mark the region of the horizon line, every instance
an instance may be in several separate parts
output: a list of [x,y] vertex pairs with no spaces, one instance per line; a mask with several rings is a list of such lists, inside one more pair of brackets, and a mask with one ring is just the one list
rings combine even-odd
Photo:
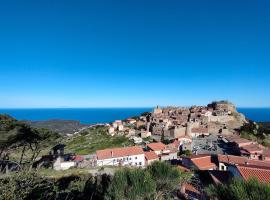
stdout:
[[[115,107],[111,106],[113,107],[0,107],[0,109],[33,109],[120,109],[118,108],[125,109],[129,109],[150,108],[154,108],[157,106],[143,106],[139,107],[133,106],[127,107],[129,106],[119,107]],[[258,106],[259,107],[251,106],[239,106],[235,107],[238,109],[238,108],[242,109],[243,108],[270,108],[270,106],[262,106],[264,107]],[[160,106],[161,108],[170,107],[192,107],[190,106]],[[200,106],[199,104],[198,106]]]

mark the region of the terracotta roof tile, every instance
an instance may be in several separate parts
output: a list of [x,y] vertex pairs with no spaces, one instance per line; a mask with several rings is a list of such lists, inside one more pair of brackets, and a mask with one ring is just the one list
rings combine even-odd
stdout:
[[254,143],[252,141],[244,138],[234,138],[232,141],[238,144],[245,143]]
[[211,156],[212,155],[207,155],[203,156],[194,158],[191,158],[191,160],[196,167],[200,170],[216,169],[214,168],[216,168],[216,164],[214,163],[213,162]]
[[185,189],[186,194],[187,193],[191,192],[196,194],[199,195],[200,195],[200,191],[193,186],[192,184],[187,183],[184,185]]
[[97,159],[100,160],[104,159],[115,158],[127,156],[138,155],[144,154],[144,152],[142,148],[137,146],[133,146],[131,147],[116,148],[110,149],[100,150],[96,151]]
[[237,168],[239,172],[245,181],[251,178],[255,178],[259,180],[260,182],[265,183],[270,183],[270,168],[260,168],[252,166],[237,166]]
[[80,162],[84,161],[84,157],[79,155],[77,155],[74,157],[74,161],[79,162]]
[[256,153],[257,152],[262,153],[263,151],[259,146],[258,144],[249,144],[251,145],[246,145],[241,148],[249,153]]
[[270,162],[268,161],[264,161],[248,159],[249,158],[244,157],[229,155],[218,155],[218,161],[224,163],[230,164],[247,165],[265,166],[267,166],[265,167],[270,166]]
[[166,150],[164,149],[166,149],[166,145],[160,142],[156,143],[153,143],[147,144],[147,147],[154,151]]
[[151,152],[145,152],[145,156],[146,160],[154,160],[158,159],[158,158],[157,154],[153,151],[149,151]]

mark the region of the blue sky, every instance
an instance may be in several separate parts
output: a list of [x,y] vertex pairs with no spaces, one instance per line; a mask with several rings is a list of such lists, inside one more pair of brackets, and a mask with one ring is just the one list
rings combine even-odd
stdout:
[[4,108],[51,107],[145,107],[157,105],[183,105],[206,104],[212,100],[227,99],[242,107],[270,107],[270,95],[269,91],[270,81],[270,1],[266,0],[228,0],[224,1],[180,0],[127,1],[107,0],[88,1],[49,0],[17,1],[0,1],[0,107]]

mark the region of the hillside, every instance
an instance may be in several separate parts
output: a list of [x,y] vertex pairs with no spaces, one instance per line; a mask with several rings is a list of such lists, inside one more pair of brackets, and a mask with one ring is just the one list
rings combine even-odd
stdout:
[[261,123],[256,123],[250,120],[245,125],[241,127],[240,131],[241,137],[251,140],[256,141],[261,144],[269,148],[270,148],[270,126],[269,128],[270,123],[265,123],[267,122]]
[[65,139],[66,148],[65,148],[67,152],[74,152],[77,154],[83,155],[95,153],[96,150],[99,150],[114,147],[120,147],[127,146],[131,144],[129,140],[124,136],[117,136],[113,137],[109,135],[108,134],[108,128],[106,127],[98,127],[100,126],[96,127],[89,128],[81,133]]
[[29,125],[15,119],[9,116],[5,115],[0,115],[0,149],[1,153],[0,155],[0,159],[8,159],[20,162],[21,163],[26,163],[34,161],[38,157],[43,154],[48,153],[51,147],[52,147],[63,139],[58,133],[45,129],[39,129],[31,127]]
[[82,124],[78,121],[72,120],[66,120],[54,119],[54,120],[36,121],[23,121],[28,124],[32,127],[37,128],[44,128],[54,132],[56,132],[63,135],[70,134],[72,134],[79,131],[84,128],[88,127],[88,125]]
[[266,129],[270,130],[270,122],[259,122],[258,125]]

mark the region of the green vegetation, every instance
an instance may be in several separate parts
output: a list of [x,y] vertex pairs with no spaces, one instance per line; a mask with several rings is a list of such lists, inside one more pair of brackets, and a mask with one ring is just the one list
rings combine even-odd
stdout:
[[111,137],[113,136],[108,135],[106,127],[94,127],[86,130],[82,133],[69,139],[66,143],[66,151],[70,152],[74,152],[77,154],[83,155],[90,154],[94,153],[96,150],[100,150],[108,148],[117,147],[129,146],[132,143],[124,136],[117,136]]
[[62,120],[59,119],[55,120],[51,120],[33,121],[25,121],[25,123],[29,124],[31,127],[36,128],[44,128],[54,132],[56,132],[63,135],[69,134],[73,134],[74,132],[78,131],[82,128],[87,127],[87,125],[84,125],[79,122],[80,121],[68,120]]
[[267,123],[262,123],[258,124],[252,121],[249,121],[249,123],[247,123],[241,128],[240,133],[242,138],[245,138],[250,140],[257,141],[258,143],[263,145],[267,147],[270,147],[270,131],[269,124]]
[[105,197],[106,200],[125,199],[135,200],[140,199],[151,199],[151,197],[155,195],[155,191],[156,185],[153,179],[148,171],[139,169],[133,169],[125,168],[122,170],[120,170],[116,172],[112,180]]
[[177,168],[173,167],[169,164],[162,162],[155,162],[145,170],[139,169],[131,169],[127,168],[119,171],[115,174],[108,189],[108,191],[105,196],[105,199],[110,200],[118,199],[137,200],[159,199],[158,200],[172,199],[172,192],[178,189],[183,182],[190,178],[190,174],[182,173]]
[[179,188],[181,184],[191,177],[189,174],[183,173],[176,168],[164,162],[157,162],[145,169],[141,169],[121,168],[112,176],[104,174],[103,175],[93,176],[89,173],[77,174],[70,174],[56,178],[56,177],[45,176],[37,172],[29,172],[23,171],[18,173],[14,173],[0,177],[0,200],[8,199],[11,200],[29,200],[33,199],[38,200],[44,199],[51,200],[83,200],[90,199],[101,200],[105,199],[110,200],[119,200],[123,199],[128,200],[150,200],[155,199],[159,200],[172,199],[172,192]]
[[211,196],[211,199],[228,200],[269,200],[270,198],[270,188],[269,184],[263,184],[258,181],[254,179],[251,179],[247,181],[245,181],[234,179],[230,184],[226,185],[221,184],[216,186],[211,186],[207,189],[207,193],[210,198]]
[[0,159],[7,160],[12,160],[20,164],[31,166],[35,159],[42,154],[42,152],[46,151],[49,149],[61,139],[60,135],[52,132],[45,129],[38,129],[32,128],[26,124],[18,121],[9,116],[5,115],[0,115]]
[[182,156],[191,156],[192,154],[192,152],[190,150],[186,150],[182,152],[181,155]]
[[259,122],[258,125],[263,128],[269,130],[270,130],[270,122]]

